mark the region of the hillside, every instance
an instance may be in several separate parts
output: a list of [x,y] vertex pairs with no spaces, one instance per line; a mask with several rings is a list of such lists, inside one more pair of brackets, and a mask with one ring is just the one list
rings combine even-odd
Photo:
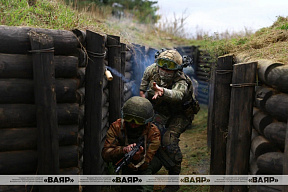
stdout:
[[[132,18],[116,19],[111,17],[111,10],[107,9],[102,10],[95,8],[93,12],[77,11],[71,7],[64,4],[62,0],[38,0],[36,6],[29,6],[26,0],[22,1],[16,0],[2,1],[0,3],[0,17],[1,25],[16,26],[25,26],[67,30],[77,29],[84,30],[90,30],[97,33],[120,36],[121,42],[128,44],[139,44],[159,49],[163,47],[170,48],[183,45],[199,45],[201,49],[206,49],[213,57],[214,61],[220,56],[226,54],[234,54],[243,61],[250,61],[260,59],[271,59],[288,64],[288,57],[286,52],[288,48],[288,18],[283,17],[279,17],[272,26],[260,30],[253,34],[230,34],[229,37],[219,36],[213,36],[209,37],[204,35],[196,39],[187,39],[167,33],[152,25],[148,25],[140,24]],[[192,128],[182,134],[180,144],[183,151],[183,165],[182,174],[192,175],[195,174],[209,174],[209,150],[207,147],[207,120],[208,106],[201,106],[201,110],[196,116]],[[182,186],[180,191],[209,191],[208,187],[199,186]],[[163,168],[160,173],[166,173]],[[163,187],[156,188],[160,191]],[[109,187],[108,191],[112,191]]]
[[37,1],[37,5],[29,6],[27,1],[9,0],[11,1],[0,1],[0,20],[2,25],[17,26],[26,26],[56,29],[72,30],[76,28],[82,30],[90,30],[102,34],[106,34],[119,36],[122,42],[128,44],[134,43],[156,48],[161,48],[163,47],[170,48],[183,45],[200,45],[202,49],[207,49],[210,54],[215,55],[214,60],[221,55],[232,53],[240,57],[245,61],[256,60],[260,58],[277,60],[284,63],[288,63],[288,57],[286,53],[288,37],[288,18],[279,16],[272,26],[261,29],[253,34],[230,34],[222,37],[221,34],[209,37],[204,35],[196,38],[202,40],[189,39],[185,39],[181,33],[178,37],[157,28],[153,25],[148,25],[140,24],[132,18],[116,19],[111,17],[111,9],[107,8],[99,8],[95,7],[88,12],[84,10],[80,12],[65,4],[63,0],[47,0]]
[[45,0],[37,1],[37,4],[33,6],[29,6],[27,1],[9,0],[11,1],[0,1],[0,17],[1,25],[16,26],[27,26],[54,29],[73,30],[71,29],[90,30],[100,34],[106,34],[120,36],[122,42],[128,44],[136,43],[156,48],[160,48],[164,47],[171,48],[176,45],[185,45],[190,44],[191,40],[183,39],[174,36],[160,31],[152,25],[144,25],[140,24],[132,18],[116,19],[111,16],[111,9],[107,8],[99,8],[95,7],[93,10],[88,12],[84,10],[80,11],[75,10],[70,6],[66,5],[63,0]]
[[230,39],[214,40],[210,36],[210,41],[203,45],[208,49],[210,53],[214,53],[217,55],[222,55],[230,53],[238,57],[242,61],[254,61],[260,59],[267,59],[285,63],[288,63],[288,57],[286,53],[288,46],[288,31],[287,33],[288,25],[288,18],[279,16],[272,26],[260,29],[253,34],[244,36],[231,38]]

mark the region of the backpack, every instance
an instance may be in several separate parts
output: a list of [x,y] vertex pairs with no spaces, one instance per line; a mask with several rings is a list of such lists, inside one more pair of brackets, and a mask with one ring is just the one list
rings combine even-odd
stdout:
[[199,103],[195,97],[193,89],[193,83],[189,76],[185,74],[186,81],[188,85],[188,94],[183,104],[183,109],[186,115],[186,116],[191,118],[195,116],[193,115],[199,113],[200,107]]

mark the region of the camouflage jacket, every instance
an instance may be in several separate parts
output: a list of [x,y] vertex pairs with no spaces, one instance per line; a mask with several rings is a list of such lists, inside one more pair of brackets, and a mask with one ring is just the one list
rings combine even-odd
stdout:
[[[111,162],[115,163],[119,161],[124,155],[123,148],[132,143],[128,143],[128,139],[125,132],[126,132],[125,124],[124,122],[121,128],[122,123],[120,118],[113,123],[110,126],[107,132],[105,141],[104,146],[102,150],[102,156],[103,160],[107,162]],[[160,133],[158,129],[154,124],[150,123],[149,122],[143,131],[142,135],[144,136],[145,140],[145,148],[144,146],[145,153],[143,163],[149,164],[157,151],[160,145]]]
[[[147,93],[148,98],[154,106],[155,111],[162,114],[166,116],[170,116],[171,115],[171,111],[173,111],[173,113],[182,113],[182,105],[185,101],[184,100],[188,94],[188,85],[186,81],[186,77],[182,71],[177,71],[177,75],[176,73],[174,80],[169,84],[166,83],[161,80],[158,71],[158,67],[155,63],[149,66],[148,66],[144,72],[140,87],[140,91],[148,92]],[[164,95],[155,100],[151,100],[154,94],[154,90],[152,89],[153,85],[153,82],[156,82],[158,86],[163,87],[164,89]]]

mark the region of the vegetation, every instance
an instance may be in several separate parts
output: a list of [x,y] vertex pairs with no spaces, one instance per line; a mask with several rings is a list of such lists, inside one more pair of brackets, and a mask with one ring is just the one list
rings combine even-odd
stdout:
[[96,6],[102,8],[100,9],[105,9],[108,7],[112,7],[112,13],[115,13],[118,17],[125,16],[130,16],[134,17],[141,23],[157,23],[157,22],[160,18],[160,16],[156,14],[156,13],[159,8],[157,5],[156,7],[157,1],[141,0],[84,0],[80,1],[76,0],[66,0],[64,1],[68,4],[72,4],[74,8],[80,10],[84,8],[84,9],[88,7],[94,7]]
[[[183,29],[186,17],[178,18],[175,17],[173,21],[155,24],[158,20],[160,16],[156,15],[157,8],[156,1],[132,0],[127,1],[121,0],[117,0],[113,1],[123,5],[126,16],[119,19],[111,16],[112,10],[112,6],[106,6],[112,4],[111,0],[88,0],[86,1],[80,0],[38,0],[34,6],[29,6],[28,1],[10,0],[0,0],[0,20],[2,25],[40,27],[45,28],[71,30],[76,28],[82,30],[88,29],[101,34],[108,34],[120,36],[123,43],[130,44],[135,43],[157,48],[165,47],[170,48],[183,45],[199,45],[203,49],[208,51],[213,56],[213,61],[216,61],[217,57],[226,54],[233,54],[249,60],[263,58],[276,60],[284,63],[288,62],[287,48],[288,26],[288,18],[279,16],[275,22],[271,27],[263,28],[253,34],[248,30],[234,34],[225,33],[209,36],[204,32],[199,30],[194,38],[185,38],[187,33]],[[88,6],[78,9],[73,9],[76,3],[80,4],[86,3]],[[143,21],[144,18],[148,18],[147,13],[156,18],[149,21]],[[71,3],[66,5],[68,1]]]
[[[111,17],[112,9],[110,0],[102,0],[86,1],[86,6],[79,6],[85,1],[77,0],[73,1],[55,0],[38,0],[34,6],[29,6],[28,1],[22,0],[0,0],[0,21],[2,25],[15,26],[26,26],[56,29],[71,30],[76,28],[82,30],[88,29],[97,33],[115,35],[120,36],[122,42],[129,44],[133,43],[153,47],[158,49],[163,47],[170,48],[183,45],[198,45],[212,55],[213,62],[217,60],[217,56],[228,54],[233,54],[246,60],[271,59],[288,64],[288,17],[283,17],[279,16],[272,26],[260,29],[256,33],[252,33],[248,30],[242,32],[231,34],[227,33],[217,34],[210,36],[203,31],[199,30],[194,38],[185,38],[187,33],[183,30],[185,18],[174,18],[174,21],[155,25],[159,18],[156,14],[157,7],[154,1],[134,0],[127,1],[123,0],[114,1],[124,5],[125,17]],[[206,145],[207,140],[206,135],[207,107],[201,105],[201,109],[193,122],[193,127],[181,135],[180,145],[184,155],[183,160],[183,170],[181,174],[193,175],[194,174],[208,174],[209,166],[209,154]],[[180,191],[209,191],[207,186],[181,186]],[[167,174],[163,168],[159,174]],[[155,189],[160,191],[163,186],[159,186]],[[148,18],[147,15],[153,15]],[[112,191],[110,187],[108,191]]]

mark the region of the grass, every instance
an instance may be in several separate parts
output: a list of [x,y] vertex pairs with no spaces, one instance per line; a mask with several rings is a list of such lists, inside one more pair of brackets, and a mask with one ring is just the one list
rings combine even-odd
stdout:
[[70,6],[65,4],[63,0],[38,0],[35,6],[29,6],[26,0],[25,1],[13,0],[0,0],[0,21],[2,25],[13,26],[26,26],[52,29],[71,30],[76,28],[80,30],[84,30],[88,29],[97,33],[104,35],[106,34],[120,36],[121,38],[121,42],[132,45],[132,43],[137,44],[144,45],[158,49],[163,47],[170,48],[180,45],[186,45],[192,41],[184,38],[174,36],[174,35],[160,30],[156,27],[152,25],[139,24],[135,19],[131,18],[116,19],[111,17],[111,8],[99,7],[95,5],[91,5],[78,11],[73,9],[73,5]]
[[183,28],[186,16],[179,18],[174,17],[174,21],[168,21],[171,23],[159,23],[159,25],[145,24],[147,25],[140,24],[134,18],[113,19],[111,16],[111,8],[107,7],[97,7],[96,3],[83,8],[79,11],[73,9],[73,6],[66,5],[63,0],[38,0],[36,6],[28,6],[28,1],[10,0],[0,0],[0,21],[2,25],[15,26],[27,26],[54,29],[58,29],[71,30],[76,28],[80,30],[84,30],[88,29],[97,33],[105,35],[106,34],[120,36],[122,42],[130,45],[133,43],[155,48],[159,49],[163,47],[167,48],[171,48],[184,45],[193,45],[200,46],[201,50],[206,50],[212,57],[212,62],[216,62],[218,57],[227,54],[232,54],[253,60],[261,59],[271,59],[286,63],[288,62],[288,57],[286,53],[288,36],[288,17],[279,16],[272,26],[261,29],[254,33],[246,29],[244,31],[231,33],[227,32],[220,34],[216,33],[210,36],[204,31],[199,30],[194,38],[187,38],[187,33]]
[[[212,61],[216,63],[217,57],[230,53],[248,61],[260,59],[268,59],[275,60],[279,62],[288,63],[288,56],[287,52],[288,48],[288,17],[279,16],[272,26],[261,29],[254,33],[247,30],[246,31],[232,34],[226,33],[208,36],[206,32],[199,30],[195,38],[191,39],[185,38],[186,34],[182,34],[181,30],[176,31],[181,34],[174,35],[175,30],[180,29],[183,25],[185,18],[178,23],[163,24],[159,27],[152,25],[143,25],[130,18],[126,18],[119,20],[111,18],[109,13],[110,9],[104,9],[93,6],[84,9],[80,11],[75,10],[71,7],[65,4],[63,0],[38,0],[36,5],[32,7],[28,5],[27,0],[0,0],[0,21],[2,25],[15,26],[25,26],[69,30],[75,29],[84,30],[88,29],[100,34],[106,34],[120,36],[122,42],[128,44],[134,43],[158,49],[163,47],[168,48],[184,45],[199,45],[202,50],[206,50],[212,57]],[[209,152],[206,144],[207,140],[206,136],[207,114],[207,106],[202,105],[201,109],[194,119],[192,128],[183,133],[180,138],[180,146],[183,154],[182,175],[200,175],[208,174],[209,166]],[[180,191],[208,191],[210,186],[188,186],[182,185]],[[168,174],[163,168],[158,174]],[[156,190],[160,190],[164,186],[157,186]]]
[[63,4],[55,1],[37,1],[36,6],[29,6],[27,1],[12,0],[8,1],[2,0],[0,2],[1,11],[0,16],[1,23],[10,26],[30,26],[46,28],[51,28],[52,25],[54,29],[67,29],[78,28],[80,23],[82,23],[84,18],[81,17],[81,14],[76,14],[76,12],[71,9]]

